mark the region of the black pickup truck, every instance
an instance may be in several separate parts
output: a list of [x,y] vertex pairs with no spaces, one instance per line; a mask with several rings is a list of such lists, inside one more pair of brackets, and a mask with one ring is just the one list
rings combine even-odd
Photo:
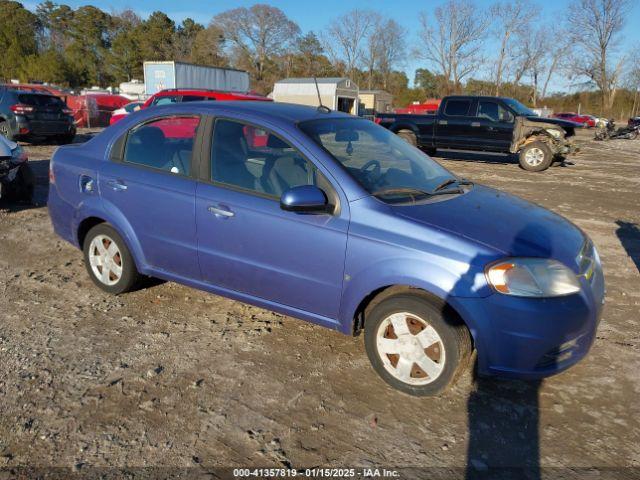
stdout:
[[567,155],[576,152],[578,148],[569,140],[582,125],[561,119],[540,117],[515,99],[502,97],[466,96],[450,96],[443,99],[437,112],[430,115],[396,114],[392,113],[376,115],[375,122],[396,133],[408,142],[423,149],[429,153],[435,153],[436,149],[456,149],[518,154],[521,167],[530,171],[541,171],[546,169],[555,161],[560,161]]

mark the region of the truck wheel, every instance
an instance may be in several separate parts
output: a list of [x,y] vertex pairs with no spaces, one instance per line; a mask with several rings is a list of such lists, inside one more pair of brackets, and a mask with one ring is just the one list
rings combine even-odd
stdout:
[[547,144],[541,141],[535,141],[526,145],[519,153],[519,161],[521,168],[526,169],[524,170],[537,172],[545,170],[550,166],[553,160],[553,155]]
[[417,139],[415,134],[410,130],[399,130],[397,133],[398,136],[408,143],[412,145],[417,147]]
[[2,135],[8,139],[9,140],[13,141],[13,138],[7,121],[0,121],[0,135]]
[[121,236],[109,225],[102,223],[93,227],[86,235],[83,247],[86,268],[92,280],[98,287],[107,292],[116,295],[133,289],[139,279],[139,275],[132,256]]
[[371,363],[376,372],[391,386],[405,393],[416,396],[436,395],[452,384],[459,374],[467,365],[471,350],[471,340],[469,332],[464,325],[447,316],[442,310],[422,296],[409,294],[390,297],[374,307],[365,322],[365,347]]

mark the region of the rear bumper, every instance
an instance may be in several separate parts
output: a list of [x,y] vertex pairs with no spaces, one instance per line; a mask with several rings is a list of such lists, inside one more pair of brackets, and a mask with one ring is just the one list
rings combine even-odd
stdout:
[[478,355],[479,374],[526,379],[544,378],[564,371],[586,356],[594,340],[604,304],[604,279],[600,270],[588,285],[585,279],[582,292],[570,296],[545,299],[528,299],[495,294],[485,298],[458,298],[455,306],[471,328]]
[[25,117],[21,116],[16,116],[13,122],[9,123],[15,139],[27,139],[33,137],[58,136],[75,135],[77,129],[71,120],[61,120],[43,121],[29,120]]

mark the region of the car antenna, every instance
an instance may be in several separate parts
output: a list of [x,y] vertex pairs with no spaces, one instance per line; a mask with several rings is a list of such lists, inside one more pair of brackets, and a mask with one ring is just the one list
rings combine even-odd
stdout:
[[322,101],[318,83],[316,77],[314,76],[313,78],[315,85],[318,97],[319,105],[317,108],[318,112],[329,113],[332,111],[330,109],[322,104]]

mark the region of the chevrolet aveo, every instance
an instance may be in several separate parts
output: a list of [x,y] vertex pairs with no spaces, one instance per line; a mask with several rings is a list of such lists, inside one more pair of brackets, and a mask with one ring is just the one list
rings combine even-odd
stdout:
[[451,384],[476,350],[478,374],[536,379],[560,372],[583,358],[593,342],[604,298],[604,279],[596,247],[581,230],[560,216],[518,198],[457,177],[423,153],[371,121],[323,109],[277,103],[229,102],[181,104],[144,110],[131,115],[84,144],[59,147],[50,164],[49,211],[56,233],[84,251],[87,270],[97,287],[116,295],[133,289],[141,274],[173,281],[293,316],[352,335],[364,331],[364,344],[373,368],[388,384],[411,395],[433,395]]

